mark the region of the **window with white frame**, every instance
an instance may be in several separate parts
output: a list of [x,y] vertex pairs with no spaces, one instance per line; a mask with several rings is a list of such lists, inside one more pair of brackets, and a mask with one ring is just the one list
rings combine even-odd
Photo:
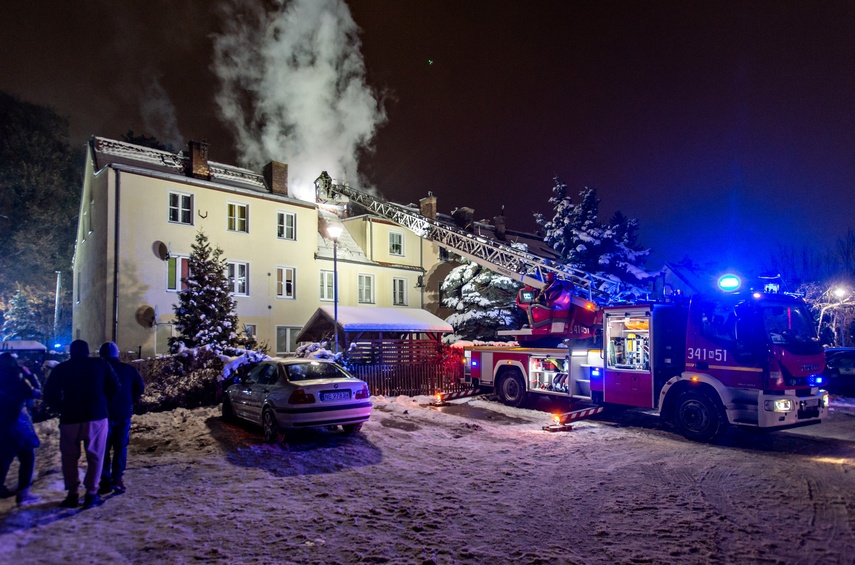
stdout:
[[227,203],[227,229],[230,231],[234,231],[248,233],[248,204]]
[[374,275],[360,274],[358,276],[358,303],[374,303]]
[[389,232],[389,254],[395,256],[404,256],[404,237],[402,232]]
[[174,192],[169,192],[168,197],[168,221],[172,223],[176,223],[189,225],[193,224],[193,194]]
[[176,255],[170,255],[166,262],[167,264],[167,291],[176,291],[185,290],[187,287],[185,280],[189,275],[189,257]]
[[249,295],[249,264],[244,262],[227,262],[227,275],[232,291],[236,295]]
[[334,300],[334,271],[321,271],[320,273],[320,291],[319,296],[321,301],[330,301]]
[[288,212],[277,212],[277,236],[279,239],[296,240],[296,214]]
[[392,278],[392,289],[393,295],[392,299],[393,305],[400,306],[407,306],[406,279],[402,278]]
[[282,298],[295,299],[295,283],[296,285],[295,270],[293,267],[277,267],[276,290],[276,295],[278,298]]
[[255,324],[244,324],[244,331],[245,337],[249,340],[254,340],[257,334],[257,329]]
[[296,338],[302,328],[295,326],[276,326],[276,354],[278,355],[291,354],[295,352],[298,346]]

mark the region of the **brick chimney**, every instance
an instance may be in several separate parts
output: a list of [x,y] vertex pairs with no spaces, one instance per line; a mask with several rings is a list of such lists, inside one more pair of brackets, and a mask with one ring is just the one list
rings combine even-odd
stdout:
[[263,167],[263,176],[268,189],[271,193],[288,196],[288,165],[272,161]]
[[189,150],[189,165],[188,176],[200,179],[210,180],[211,175],[208,163],[208,156],[209,144],[205,141],[191,141],[188,142]]
[[452,211],[452,217],[456,225],[460,228],[465,230],[472,228],[474,217],[474,209],[466,207],[462,207]]
[[437,198],[431,194],[433,193],[428,191],[428,196],[419,200],[419,207],[421,215],[432,220],[436,220],[437,216]]

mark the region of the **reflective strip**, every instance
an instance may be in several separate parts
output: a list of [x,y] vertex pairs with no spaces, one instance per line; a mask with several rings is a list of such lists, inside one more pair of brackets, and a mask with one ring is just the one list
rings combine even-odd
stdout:
[[[723,366],[709,365],[707,369],[726,370],[748,372],[763,372],[762,368],[739,367],[729,366]],[[697,368],[697,365],[692,363],[687,363],[686,366],[687,367]]]

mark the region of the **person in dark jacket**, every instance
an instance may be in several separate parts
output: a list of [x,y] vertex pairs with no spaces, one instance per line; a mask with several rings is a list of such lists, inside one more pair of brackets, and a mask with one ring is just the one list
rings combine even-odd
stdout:
[[2,497],[11,496],[12,492],[5,487],[5,478],[15,457],[19,459],[18,481],[17,488],[14,492],[18,506],[36,502],[40,498],[30,493],[35,464],[35,448],[39,446],[39,440],[26,407],[27,402],[40,396],[40,391],[37,387],[37,381],[26,369],[19,366],[14,356],[8,352],[0,354],[0,473],[4,482],[0,485]]
[[88,342],[76,339],[70,346],[70,359],[57,365],[53,370],[44,387],[44,398],[48,405],[59,413],[60,435],[60,449],[63,475],[68,495],[59,506],[74,509],[79,503],[78,488],[80,484],[78,462],[81,452],[80,445],[82,441],[86,453],[87,467],[83,482],[86,492],[84,499],[84,509],[99,505],[102,501],[98,493],[98,483],[102,469],[108,431],[108,401],[117,393],[119,386],[115,373],[107,362],[99,358],[90,358]]
[[109,431],[100,483],[99,494],[107,494],[111,492],[122,495],[126,490],[123,477],[127,461],[127,449],[129,442],[129,434],[134,403],[138,401],[144,391],[144,381],[135,367],[119,360],[119,347],[113,342],[106,342],[100,347],[99,355],[110,364],[117,376],[120,386],[118,393],[110,400],[108,407]]

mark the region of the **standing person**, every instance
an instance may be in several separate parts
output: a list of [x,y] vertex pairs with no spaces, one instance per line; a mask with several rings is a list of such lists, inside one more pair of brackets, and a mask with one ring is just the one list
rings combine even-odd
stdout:
[[60,434],[60,449],[63,475],[68,495],[60,504],[61,508],[76,508],[79,502],[78,488],[80,484],[78,462],[81,452],[80,445],[82,441],[86,453],[87,467],[83,483],[86,489],[83,508],[90,508],[103,503],[98,494],[98,481],[101,473],[108,432],[108,401],[116,394],[119,385],[115,374],[107,362],[99,358],[90,358],[88,342],[76,339],[70,346],[70,359],[56,366],[45,384],[44,397],[49,406],[59,412]]
[[109,421],[109,431],[100,483],[99,494],[115,493],[120,495],[126,491],[123,476],[127,461],[127,449],[129,442],[129,433],[134,403],[138,401],[144,391],[144,381],[135,367],[119,360],[119,347],[113,342],[105,342],[100,348],[99,355],[108,362],[116,374],[120,385],[119,390],[108,403]]
[[15,493],[17,506],[38,502],[39,497],[31,494],[30,490],[35,464],[35,448],[39,446],[39,440],[26,407],[27,402],[40,396],[40,390],[32,385],[37,382],[27,370],[19,366],[14,356],[8,352],[0,354],[0,471],[3,481],[0,485],[3,497],[11,496],[12,492],[5,487],[5,479],[12,462],[16,456],[19,460],[18,483]]

